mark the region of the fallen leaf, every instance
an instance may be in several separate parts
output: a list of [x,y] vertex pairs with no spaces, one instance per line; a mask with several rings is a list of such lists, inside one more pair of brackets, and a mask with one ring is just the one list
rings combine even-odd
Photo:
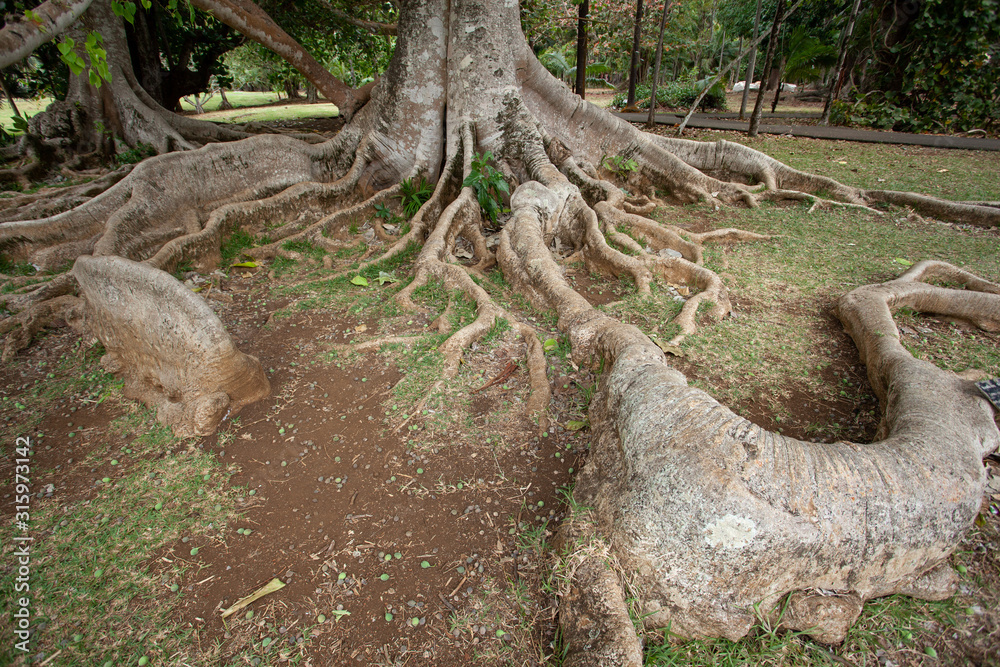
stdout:
[[380,285],[383,285],[388,282],[389,283],[397,282],[397,278],[393,275],[389,273],[384,271],[380,271],[378,279]]
[[244,608],[259,599],[284,587],[285,585],[280,579],[275,578],[250,595],[243,598],[230,607],[222,613],[222,618],[226,618],[239,610]]
[[361,324],[357,326],[356,325],[355,330],[356,332],[361,333],[365,332],[367,330],[367,326],[365,324]]
[[558,347],[558,341],[554,338],[550,338],[545,340],[543,344],[543,350],[546,352],[552,351]]
[[913,262],[910,261],[902,258],[895,258],[893,261],[904,266],[912,266]]
[[232,264],[231,267],[242,268],[255,268],[259,266],[257,262],[253,261],[243,261],[245,262],[240,262]]
[[845,161],[838,161],[839,164],[843,164],[845,165],[848,163]]
[[656,338],[654,341],[659,348],[665,353],[679,357],[684,357],[685,355],[683,351],[678,346],[669,344]]
[[949,171],[948,169],[944,168],[937,170],[937,173],[944,173]]
[[364,287],[370,286],[368,281],[364,276],[358,275],[351,279],[352,284]]
[[572,431],[577,431],[582,429],[587,426],[587,421],[568,421],[565,425],[565,429]]

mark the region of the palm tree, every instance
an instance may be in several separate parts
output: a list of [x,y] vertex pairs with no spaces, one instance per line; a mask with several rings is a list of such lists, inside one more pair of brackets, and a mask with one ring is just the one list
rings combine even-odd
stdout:
[[808,29],[804,26],[798,26],[789,34],[784,50],[785,62],[772,106],[772,114],[775,110],[780,96],[781,82],[811,82],[820,78],[824,69],[832,66],[836,63],[837,49],[833,46],[809,34]]
[[[575,63],[575,53],[572,52],[573,44],[567,44],[561,47],[554,47],[544,50],[538,57],[540,62],[555,76],[561,80],[570,83],[576,80],[577,67]],[[606,63],[596,62],[587,65],[585,70],[587,86],[614,87],[606,80],[598,76],[610,72],[611,68]]]

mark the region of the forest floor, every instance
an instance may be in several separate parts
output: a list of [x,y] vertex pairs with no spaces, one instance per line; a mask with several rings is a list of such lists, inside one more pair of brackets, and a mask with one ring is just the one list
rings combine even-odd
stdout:
[[[259,358],[271,382],[271,397],[247,407],[210,438],[176,439],[146,408],[122,397],[121,383],[100,369],[101,345],[91,347],[65,329],[52,329],[0,370],[0,427],[5,445],[0,463],[0,517],[14,519],[16,438],[31,438],[29,528],[4,527],[4,536],[31,535],[30,608],[35,630],[26,655],[4,639],[0,663],[64,665],[210,665],[558,665],[561,648],[556,630],[559,548],[552,539],[564,518],[581,510],[566,499],[589,448],[587,409],[601,369],[575,365],[551,312],[536,312],[494,270],[483,284],[510,312],[537,327],[545,341],[553,399],[547,432],[524,416],[528,387],[521,339],[503,322],[466,354],[456,378],[440,384],[442,333],[434,321],[447,310],[444,328],[453,330],[475,317],[473,305],[438,282],[416,291],[419,312],[402,312],[390,298],[407,283],[413,253],[363,272],[367,285],[352,283],[351,265],[380,251],[365,219],[337,236],[345,248],[332,256],[306,244],[288,247],[298,255],[256,267],[235,267],[265,240],[237,232],[225,241],[223,270],[204,277],[181,268],[176,275],[206,296],[241,350]],[[694,232],[729,225],[775,236],[770,242],[711,247],[705,258],[730,289],[734,314],[686,339],[673,363],[693,382],[756,423],[809,441],[872,440],[879,409],[853,344],[831,312],[835,299],[857,286],[890,279],[919,259],[940,258],[1000,281],[1000,233],[924,219],[897,208],[878,216],[856,210],[808,211],[801,205],[717,210],[705,203],[656,211],[656,216]],[[871,602],[843,646],[829,647],[761,624],[743,641],[664,642],[664,633],[646,633],[648,664],[1000,665],[1000,460],[992,457],[982,514],[952,559],[963,583],[956,598],[931,604],[897,596]],[[957,199],[1000,199],[992,154],[761,137],[749,143],[798,167],[864,186],[870,181]],[[953,371],[976,369],[1000,377],[1000,337],[953,321],[903,311],[896,316],[908,349]],[[651,298],[634,297],[631,283],[590,274],[580,265],[569,265],[566,276],[591,303],[655,336],[668,336],[685,287],[657,285]],[[12,592],[17,578],[13,541],[6,538],[0,560],[0,587]],[[276,578],[284,586],[223,619],[222,612]],[[350,344],[392,336],[410,336],[412,342],[355,353]],[[13,595],[4,595],[3,615],[11,619]],[[706,141],[730,136],[697,130]]]

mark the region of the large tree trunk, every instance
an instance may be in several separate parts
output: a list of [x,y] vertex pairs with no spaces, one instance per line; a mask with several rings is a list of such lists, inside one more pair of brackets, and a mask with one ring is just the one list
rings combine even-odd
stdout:
[[93,152],[114,153],[114,139],[132,148],[146,143],[162,153],[178,149],[193,149],[206,142],[237,139],[247,135],[236,131],[211,124],[187,119],[163,108],[139,85],[134,75],[122,20],[113,13],[109,0],[95,0],[83,15],[80,26],[71,33],[78,44],[82,44],[90,31],[97,31],[103,36],[111,78],[98,88],[90,84],[87,72],[70,77],[69,91],[65,100],[52,103],[46,111],[34,117],[31,122],[32,132],[46,140],[68,140],[76,154]]
[[577,35],[576,64],[577,69],[576,74],[575,91],[581,98],[585,98],[586,94],[586,71],[588,50],[587,41],[587,28],[589,9],[589,0],[583,0],[580,4],[578,14],[579,18],[578,22]]
[[754,72],[756,64],[757,52],[758,45],[756,44],[759,34],[762,0],[757,0],[755,15],[753,35],[754,44],[751,49],[749,57],[748,69],[745,78],[745,85],[741,99],[741,103],[739,115],[739,120],[743,120],[744,118],[749,91],[754,78]]
[[[688,284],[695,291],[677,318],[681,339],[695,330],[700,304],[711,319],[726,316],[730,306],[723,280],[701,264],[704,243],[764,238],[729,228],[686,236],[645,216],[655,207],[647,192],[679,203],[713,199],[723,205],[753,205],[766,200],[804,200],[864,207],[875,201],[902,202],[944,218],[994,226],[1000,223],[1000,208],[951,203],[907,193],[864,191],[792,169],[756,151],[729,142],[705,143],[649,135],[578,98],[539,63],[521,34],[518,5],[500,0],[409,0],[401,3],[396,53],[369,101],[335,139],[315,146],[282,136],[267,136],[150,158],[109,191],[76,209],[45,219],[0,224],[0,251],[50,268],[80,255],[118,255],[167,270],[186,260],[206,270],[218,263],[221,237],[236,227],[277,240],[251,251],[261,262],[281,254],[287,241],[309,241],[329,251],[341,248],[329,235],[397,198],[400,180],[422,175],[438,183],[403,237],[384,236],[390,244],[373,262],[398,255],[412,243],[420,244],[411,282],[395,296],[401,308],[415,308],[410,295],[434,276],[477,303],[477,317],[440,344],[446,378],[457,374],[463,352],[504,316],[524,337],[533,392],[527,407],[544,427],[548,390],[542,345],[533,326],[506,312],[472,276],[498,264],[508,282],[538,308],[554,309],[577,361],[602,357],[608,370],[590,417],[599,441],[579,484],[580,496],[596,508],[596,533],[642,585],[638,598],[650,628],[668,626],[677,634],[738,636],[746,632],[756,609],[769,615],[789,592],[799,609],[782,622],[836,639],[865,599],[895,591],[939,597],[948,581],[930,576],[968,528],[985,481],[980,459],[1000,441],[988,402],[911,358],[898,346],[885,303],[901,298],[914,308],[968,318],[984,327],[1000,326],[999,287],[938,265],[917,267],[907,279],[842,302],[840,313],[857,343],[885,407],[883,440],[872,445],[798,443],[751,425],[691,387],[645,334],[596,310],[566,281],[552,247],[568,248],[594,272],[632,278],[640,294],[656,279]],[[567,637],[585,637],[574,623],[595,620],[586,609],[618,605],[606,618],[612,643],[571,645],[566,664],[636,665],[642,659],[617,580],[594,565],[580,570],[606,598],[566,613]],[[73,276],[63,274],[42,287],[8,290],[0,303],[15,314],[0,329],[9,333],[5,356],[16,353],[52,315],[52,302],[77,293]],[[472,188],[462,187],[475,155],[488,152],[512,189],[510,219],[499,234],[496,255],[485,242],[481,211]],[[637,168],[623,184],[600,164],[607,155],[634,160]],[[837,590],[842,608],[800,599],[814,588]],[[453,261],[457,238],[471,242],[478,264],[473,268]],[[948,290],[919,283],[930,276],[967,284],[968,290]],[[662,248],[674,248],[681,258],[658,256]]]

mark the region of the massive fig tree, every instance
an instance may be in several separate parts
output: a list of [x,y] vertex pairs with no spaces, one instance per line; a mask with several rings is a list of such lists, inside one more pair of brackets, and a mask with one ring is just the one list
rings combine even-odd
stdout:
[[[640,585],[634,594],[653,625],[685,635],[742,636],[750,627],[755,608],[766,615],[791,593],[786,622],[836,642],[865,599],[898,591],[935,598],[948,593],[950,582],[939,567],[974,518],[985,479],[981,458],[1000,442],[991,407],[972,385],[912,359],[899,344],[890,309],[901,305],[970,319],[982,328],[1000,329],[1000,286],[941,264],[921,265],[898,280],[849,296],[840,305],[840,316],[857,343],[884,409],[880,442],[817,445],[795,441],[750,424],[692,387],[643,333],[596,310],[564,279],[560,263],[571,257],[596,272],[630,277],[641,294],[656,280],[688,284],[694,292],[677,318],[682,337],[694,331],[699,304],[717,319],[730,311],[726,287],[702,262],[703,244],[761,238],[732,228],[687,236],[646,216],[658,202],[714,201],[720,206],[756,206],[766,200],[807,200],[818,206],[868,207],[876,203],[902,203],[929,215],[984,226],[1000,224],[1000,209],[986,204],[948,202],[912,193],[862,190],[797,170],[731,141],[706,143],[649,135],[576,97],[537,61],[522,34],[515,0],[404,0],[400,5],[395,56],[386,72],[340,134],[315,145],[272,134],[149,158],[106,192],[65,213],[35,220],[11,213],[0,229],[3,254],[54,270],[80,255],[118,255],[169,271],[184,261],[206,270],[218,264],[221,239],[235,228],[270,233],[275,243],[255,249],[258,260],[281,255],[287,241],[304,240],[334,250],[333,232],[395,200],[402,180],[424,176],[436,185],[402,236],[376,229],[388,248],[372,262],[419,244],[412,283],[397,295],[401,306],[414,307],[409,295],[433,276],[476,302],[479,316],[444,342],[445,375],[455,374],[463,351],[506,315],[525,339],[534,392],[529,407],[543,420],[549,393],[541,347],[533,327],[505,312],[472,277],[497,264],[509,283],[539,308],[554,309],[578,360],[602,357],[607,371],[591,411],[597,446],[580,482],[580,496],[595,509],[595,531]],[[640,654],[614,576],[596,565],[579,568],[586,581],[568,595],[565,616],[573,664],[636,664]],[[73,274],[62,274],[40,286],[12,288],[0,298],[13,315],[2,323],[8,359],[78,297]],[[487,152],[510,188],[510,215],[493,250],[475,190],[463,184]],[[607,155],[634,160],[638,167],[623,184],[607,167]],[[452,253],[460,236],[475,248],[475,266],[458,263]],[[964,284],[963,291],[927,285],[929,276]]]

